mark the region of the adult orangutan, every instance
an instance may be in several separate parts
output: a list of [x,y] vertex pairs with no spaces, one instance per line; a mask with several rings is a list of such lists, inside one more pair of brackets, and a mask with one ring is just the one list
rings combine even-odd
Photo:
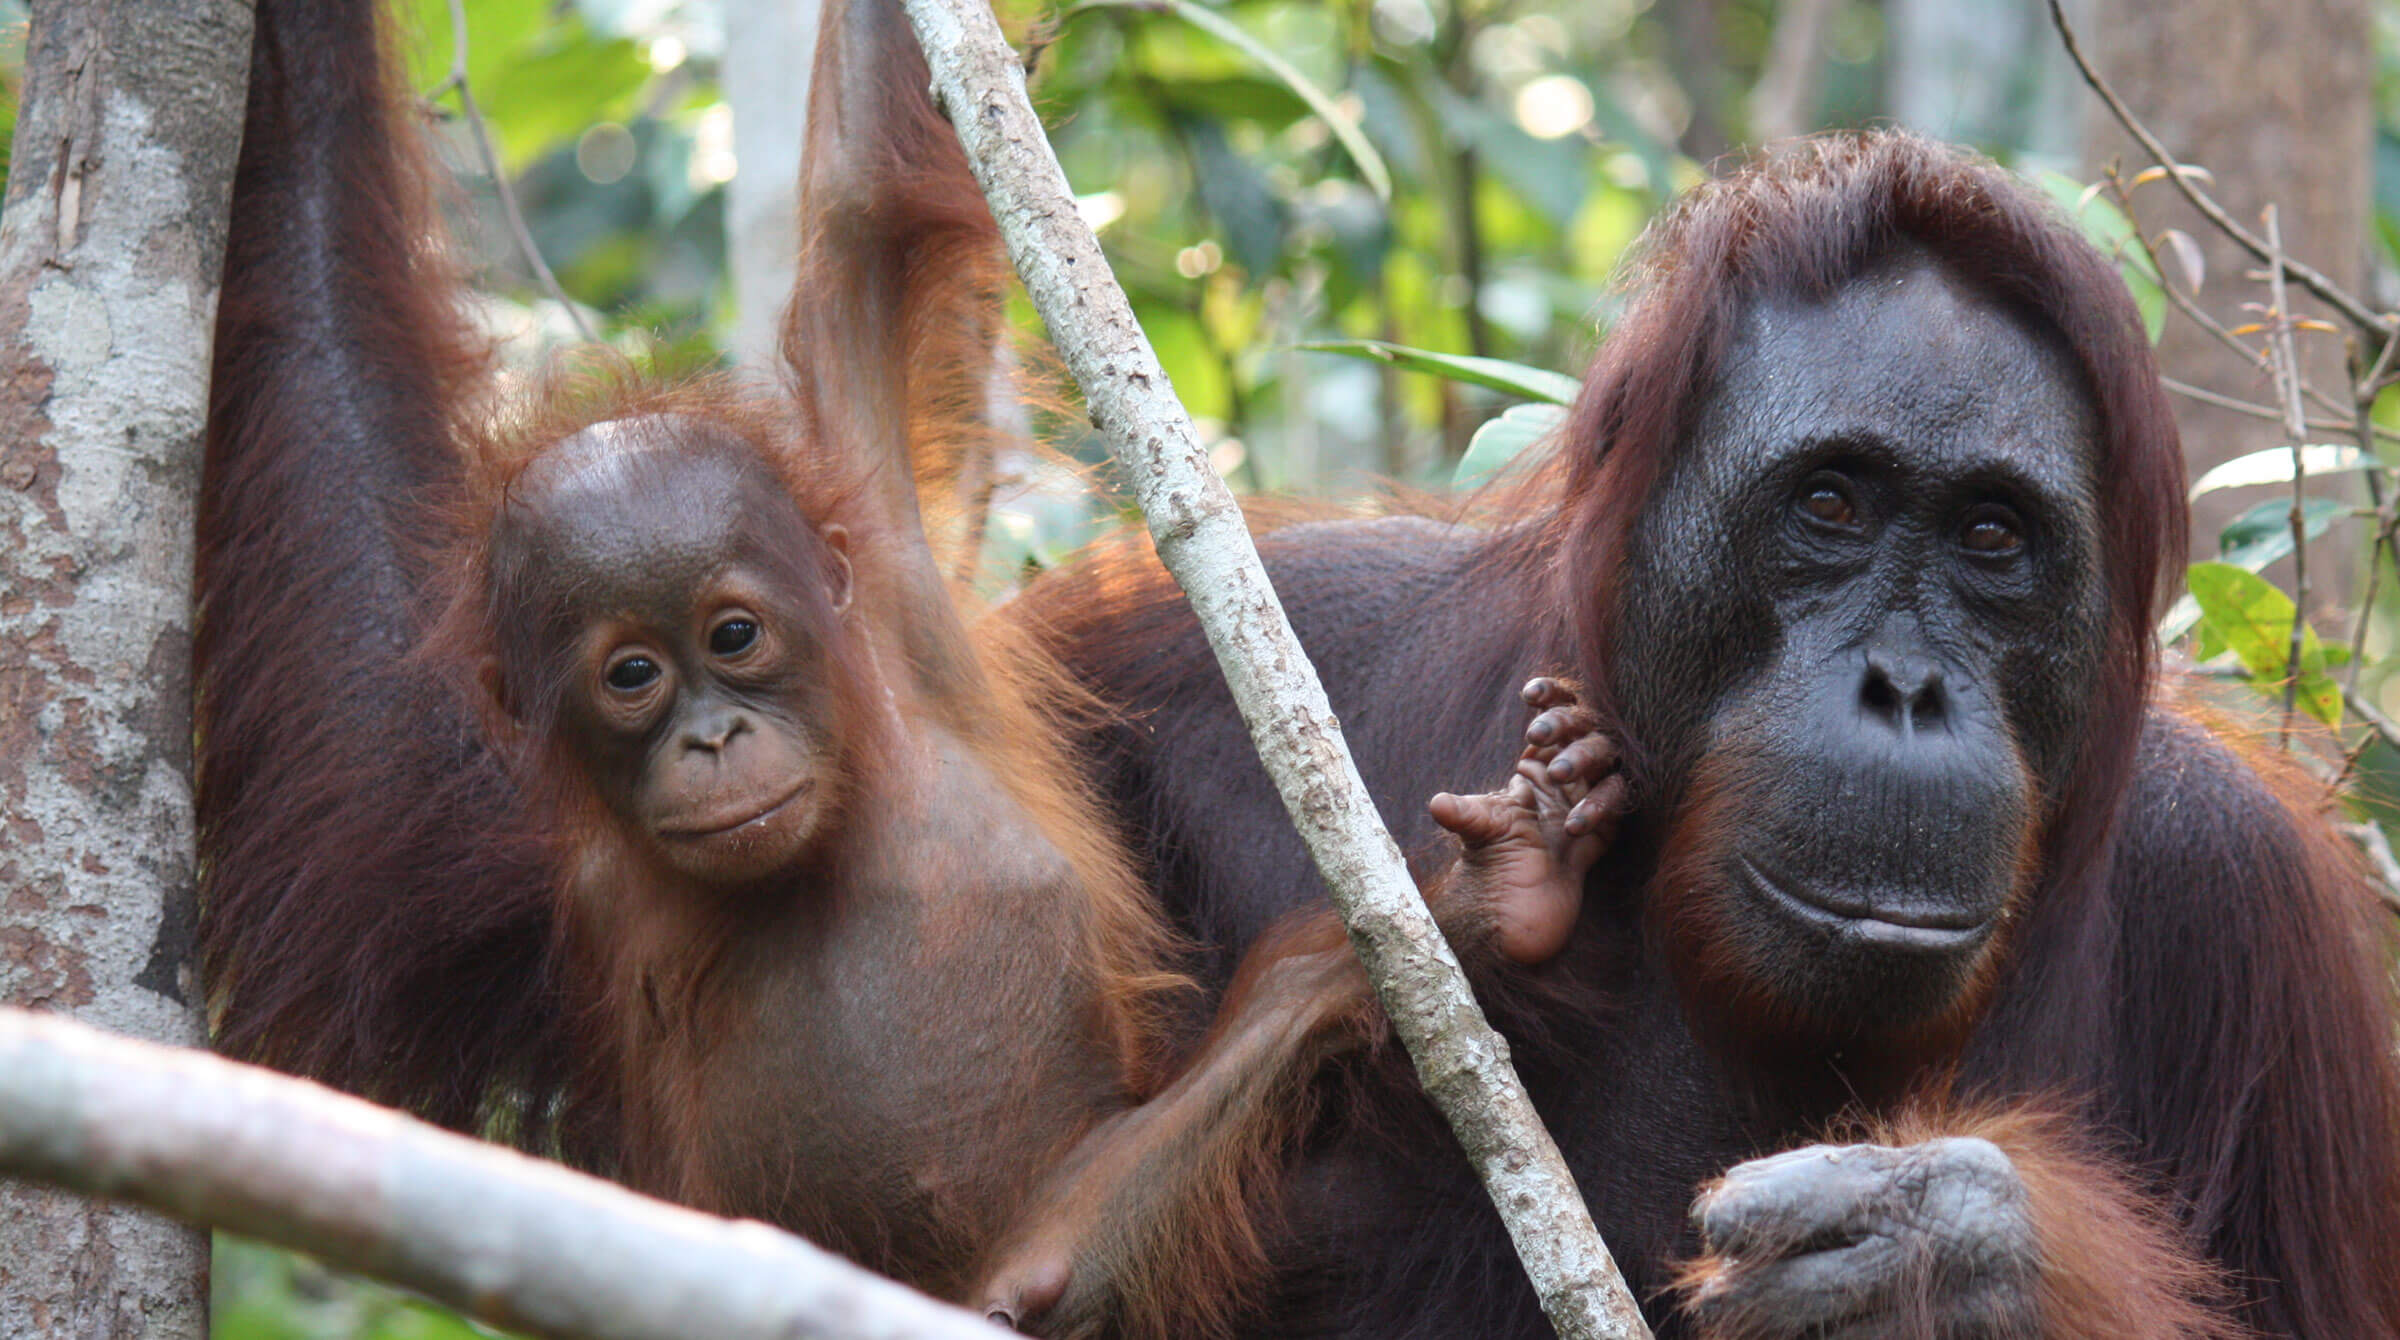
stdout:
[[[1299,524],[1261,538],[1268,565],[1372,789],[1403,842],[1434,836],[1416,797],[1512,749],[1503,686],[1559,669],[1580,677],[1625,756],[1636,808],[1584,884],[1580,916],[1556,959],[1481,984],[1609,1242],[1664,1333],[1721,1335],[2400,1336],[2400,1114],[2386,928],[2314,785],[2280,759],[2212,732],[2157,673],[2152,631],[2184,545],[2181,459],[2150,351],[2113,269],[2034,193],[1989,163],[1898,133],[1795,143],[1689,195],[1646,238],[1631,305],[1599,354],[1551,458],[1459,517]],[[1086,741],[1147,871],[1221,983],[1243,951],[1319,895],[1186,610],[1142,549],[1121,543],[1036,586],[1010,609],[1123,715]],[[1257,1334],[1380,1337],[1546,1335],[1493,1213],[1406,1083],[1394,1080],[1320,1127],[1291,1186]]]
[[[554,387],[530,407],[499,406],[441,241],[430,167],[368,0],[263,0],[222,307],[201,523],[202,940],[219,1043],[227,1050],[566,1156],[691,1205],[778,1222],[918,1286],[1073,1333],[1192,1334],[1227,1314],[1257,1265],[1250,1204],[1308,1109],[1306,1079],[1328,1057],[1372,1042],[1377,1022],[1346,944],[1298,934],[1265,944],[1206,1044],[1169,1071],[1155,1025],[1170,973],[1167,934],[1065,759],[1058,722],[1079,700],[1054,667],[1000,624],[966,629],[922,532],[909,466],[971,439],[1002,311],[994,234],[895,2],[826,5],[802,189],[809,249],[785,327],[786,392],[615,380]],[[1505,793],[1441,802],[1470,856],[1432,895],[1470,957],[1539,958],[1555,950],[1609,821],[1608,755],[1565,690],[1542,683],[1519,777]],[[1142,1192],[1096,1208],[1100,1231],[1062,1256],[1009,1232],[1021,1213],[1121,1168],[1139,1168]],[[969,1288],[1012,1241],[1008,1294]]]

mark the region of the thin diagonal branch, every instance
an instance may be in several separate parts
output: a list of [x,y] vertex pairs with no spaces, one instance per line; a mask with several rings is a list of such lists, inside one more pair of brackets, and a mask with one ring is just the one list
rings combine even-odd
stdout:
[[[2067,51],[2090,86],[2124,128],[2157,163],[2197,212],[2260,261],[2272,264],[2279,249],[2242,226],[2194,182],[2171,152],[2132,112],[2089,60],[2063,10],[2061,0],[2049,0],[2050,15]],[[2281,263],[2292,277],[2363,330],[2389,340],[2397,327],[2391,314],[2377,312],[2313,267],[2286,258]]]
[[563,308],[582,339],[595,344],[601,340],[576,303],[568,296],[535,243],[498,156],[488,125],[472,92],[468,74],[468,32],[463,0],[448,0],[453,34],[453,63],[447,76],[430,97],[437,100],[444,92],[454,92],[485,169],[494,186],[514,241],[544,291]]
[[2305,504],[2305,420],[2285,265],[2281,244],[2278,210],[2269,204],[2263,215],[2270,257],[2268,273],[2273,310],[2269,315],[2269,337],[2275,385],[2282,408],[2284,431],[2293,461],[2292,488],[2289,522],[2293,541],[2294,611],[2289,637],[2282,738],[2288,741],[2301,673],[2309,589]]
[[[2247,401],[2162,375],[2159,381],[2170,393],[2252,418],[2281,422],[2283,415],[2281,409]],[[2325,418],[2309,418],[2305,424],[2312,433],[2356,433],[2356,424]],[[2370,422],[2367,428],[2369,439],[2400,442],[2400,432]]]
[[1265,766],[1320,871],[1393,1026],[1493,1199],[1552,1323],[1566,1340],[1630,1340],[1650,1334],[1559,1152],[1547,1132],[1376,811],[1314,672],[1263,569],[1238,505],[1217,475],[1073,196],[1025,90],[1022,60],[1008,46],[985,0],[905,0],[906,13],[925,51],[937,100],[951,120],[1026,288],[1147,517],[1158,555],[1191,601]]

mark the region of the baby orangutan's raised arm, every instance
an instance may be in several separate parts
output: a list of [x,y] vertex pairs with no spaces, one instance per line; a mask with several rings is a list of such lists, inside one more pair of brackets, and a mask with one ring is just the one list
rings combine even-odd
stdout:
[[[1337,914],[1320,909],[1287,918],[1247,952],[1209,1030],[1173,1081],[1151,1100],[1096,1127],[1035,1195],[1027,1213],[994,1256],[974,1297],[990,1317],[1051,1337],[1085,1335],[1112,1316],[1164,1324],[1153,1312],[1248,1293],[1224,1284],[1263,1270],[1264,1253],[1253,1209],[1271,1199],[1291,1147],[1316,1115],[1317,1077],[1331,1059],[1380,1044],[1386,1023]],[[1615,742],[1597,731],[1597,718],[1561,680],[1536,679],[1522,693],[1535,712],[1511,777],[1498,790],[1475,796],[1434,796],[1431,814],[1462,841],[1461,858],[1425,888],[1427,902],[1471,977],[1505,963],[1541,963],[1562,949],[1580,908],[1584,875],[1604,851],[1628,800]],[[1196,1334],[1218,1329],[1227,1317],[1185,1317],[1181,1323]]]

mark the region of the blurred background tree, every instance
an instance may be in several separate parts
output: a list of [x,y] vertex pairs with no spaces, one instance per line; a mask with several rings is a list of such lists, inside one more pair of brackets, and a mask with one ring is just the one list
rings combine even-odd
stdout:
[[[1484,432],[1473,474],[1548,422],[1538,406],[1495,417],[1542,387],[1505,368],[1428,376],[1421,360],[1360,357],[1364,341],[1574,374],[1612,317],[1611,275],[1653,212],[1721,155],[1768,136],[1887,122],[1970,144],[2050,181],[2071,208],[2112,158],[2139,169],[2069,65],[2038,4],[2020,0],[1101,0],[1053,8],[1003,0],[1041,48],[1036,88],[1071,180],[1220,468],[1238,487],[1349,498],[1386,485],[1447,486]],[[529,263],[454,90],[451,0],[398,0],[414,36],[412,68],[460,177],[457,232],[479,267],[484,318],[521,371],[590,330],[637,358],[674,370],[766,363],[793,242],[789,226],[813,0],[464,0],[466,81],[530,237],[574,314]],[[2400,5],[2393,1],[2077,0],[2068,6],[2104,71],[2245,221],[2278,200],[2291,250],[2383,305],[2400,299]],[[231,1246],[220,1251],[219,1333],[229,1338],[472,1334],[386,1293],[357,1293],[290,1259]],[[1115,516],[1115,504],[1044,459],[1026,457],[993,507],[986,574],[994,586],[1057,558]],[[2261,290],[2152,184],[2136,195],[2146,234],[2179,227],[2200,245],[2204,303],[2234,325]],[[2170,376],[2243,401],[2271,399],[2263,373],[2169,321],[2162,351]],[[2185,425],[2200,465],[2282,444],[2276,423],[2195,408]],[[2370,530],[2329,515],[2312,585],[2318,598],[2358,585]],[[2224,527],[2278,495],[2231,490],[2195,531],[2195,557],[2212,557],[2247,533]],[[23,48],[24,0],[0,0],[0,88],[12,89]],[[2396,710],[2388,633],[2373,631],[2367,692]],[[2305,336],[2312,373],[2339,387],[2339,341]],[[1074,415],[1043,425],[1067,455],[1097,459]],[[2378,745],[2356,761],[2371,779],[2389,772],[2393,751]],[[2161,277],[2135,275],[2144,303],[2162,311]],[[2105,238],[2112,210],[2105,197],[2083,207]],[[0,147],[14,119],[14,96],[0,96]]]

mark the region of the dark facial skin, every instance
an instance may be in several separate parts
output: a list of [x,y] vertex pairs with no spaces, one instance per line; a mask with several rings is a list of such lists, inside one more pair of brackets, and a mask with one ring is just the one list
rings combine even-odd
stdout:
[[1666,774],[1716,797],[1692,869],[1726,934],[1714,951],[1786,1009],[1844,1034],[1915,1024],[1956,1006],[2031,869],[2045,804],[2070,775],[2106,616],[2090,477],[2096,419],[2072,363],[2051,335],[1976,294],[1926,258],[1908,254],[1877,267],[1821,302],[1769,297],[1753,307],[1680,456],[1636,529],[1614,679],[1630,719]]
[[519,480],[495,539],[495,566],[514,560],[534,593],[524,623],[503,636],[539,629],[538,659],[559,688],[556,730],[609,812],[669,868],[708,887],[740,886],[788,868],[807,853],[838,782],[839,741],[828,645],[850,596],[847,537],[838,526],[814,533],[756,452],[716,431],[658,419],[599,424],[552,448]]

